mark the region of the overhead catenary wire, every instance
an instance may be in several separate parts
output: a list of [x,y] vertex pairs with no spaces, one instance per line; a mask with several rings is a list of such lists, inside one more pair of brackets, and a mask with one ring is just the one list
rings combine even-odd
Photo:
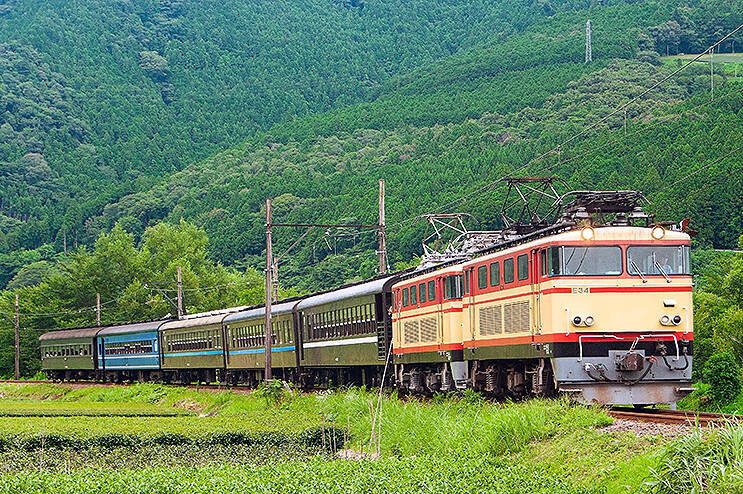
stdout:
[[596,122],[590,125],[548,150],[536,156],[514,170],[493,181],[481,186],[466,194],[450,201],[440,208],[402,220],[396,223],[389,224],[387,228],[399,228],[423,218],[427,214],[432,214],[436,212],[447,212],[449,207],[455,205],[468,198],[494,187],[498,184],[519,173],[533,164],[557,152],[561,152],[566,145],[574,141],[607,121],[611,118],[623,112],[631,105],[635,103],[667,81],[675,77],[707,54],[710,49],[716,48],[743,28],[743,24],[741,24],[698,55],[683,65],[659,80],[625,103],[619,106]]

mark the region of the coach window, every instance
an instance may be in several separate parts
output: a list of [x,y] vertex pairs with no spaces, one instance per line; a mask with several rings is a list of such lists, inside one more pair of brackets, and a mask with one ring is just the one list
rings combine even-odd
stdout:
[[426,284],[424,283],[420,283],[419,286],[419,290],[420,302],[425,304],[426,300]]
[[487,274],[487,265],[483,265],[478,267],[478,289],[483,289],[487,287],[488,278]]
[[528,259],[528,254],[523,254],[518,256],[517,271],[518,269],[518,280],[522,281],[527,279],[529,276],[528,270],[529,266]]
[[413,305],[417,305],[417,288],[414,284],[414,286],[410,287],[410,304]]
[[434,301],[436,296],[435,291],[435,282],[436,281],[432,280],[428,282],[428,301]]
[[504,268],[504,283],[512,283],[514,280],[514,261],[513,257],[508,259],[505,259],[503,264]]
[[500,262],[492,262],[490,265],[490,286],[493,287],[500,285]]
[[409,292],[408,288],[404,288],[402,292],[402,305],[404,306],[408,306],[409,304]]

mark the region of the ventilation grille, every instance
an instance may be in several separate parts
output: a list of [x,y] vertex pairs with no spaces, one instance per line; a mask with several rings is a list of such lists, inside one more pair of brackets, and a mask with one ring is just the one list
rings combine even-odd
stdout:
[[495,335],[502,332],[502,310],[501,306],[495,306],[491,307],[481,308],[479,311],[479,323],[480,335],[485,336]]
[[406,321],[404,324],[404,341],[407,345],[407,343],[415,343],[419,342],[419,327],[418,320],[413,321]]
[[529,332],[529,302],[527,301],[504,304],[504,325],[506,333],[510,333]]
[[437,325],[435,316],[430,318],[420,319],[420,342],[436,342],[437,338]]

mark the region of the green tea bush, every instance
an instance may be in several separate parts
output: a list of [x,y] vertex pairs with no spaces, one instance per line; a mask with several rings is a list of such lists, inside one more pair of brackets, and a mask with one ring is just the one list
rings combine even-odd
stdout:
[[436,492],[519,494],[533,493],[578,494],[599,491],[577,489],[565,476],[547,474],[539,469],[525,465],[516,466],[506,459],[481,458],[463,462],[458,458],[415,457],[406,459],[384,458],[374,461],[328,461],[322,458],[313,458],[301,461],[270,462],[261,465],[243,466],[210,466],[201,468],[139,469],[112,471],[97,469],[76,470],[69,473],[23,472],[4,476],[0,486],[0,494],[78,494],[82,492],[99,492],[108,494],[151,493],[166,494],[186,492],[193,494],[208,494],[240,492],[281,494],[286,493],[321,494],[343,492],[385,493]]
[[733,355],[727,351],[723,351],[714,354],[708,359],[704,366],[704,379],[710,386],[709,392],[712,399],[719,404],[725,404],[735,399],[741,390],[741,371]]

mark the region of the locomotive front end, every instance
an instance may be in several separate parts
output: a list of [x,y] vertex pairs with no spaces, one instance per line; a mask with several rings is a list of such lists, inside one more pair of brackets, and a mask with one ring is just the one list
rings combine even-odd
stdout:
[[572,394],[581,401],[608,404],[630,404],[675,403],[691,390],[693,332],[692,283],[689,262],[689,236],[679,231],[668,231],[661,227],[609,226],[595,229],[589,227],[559,235],[543,254],[545,277],[541,287],[543,314],[548,316],[542,332],[550,335],[553,373],[558,391]]

